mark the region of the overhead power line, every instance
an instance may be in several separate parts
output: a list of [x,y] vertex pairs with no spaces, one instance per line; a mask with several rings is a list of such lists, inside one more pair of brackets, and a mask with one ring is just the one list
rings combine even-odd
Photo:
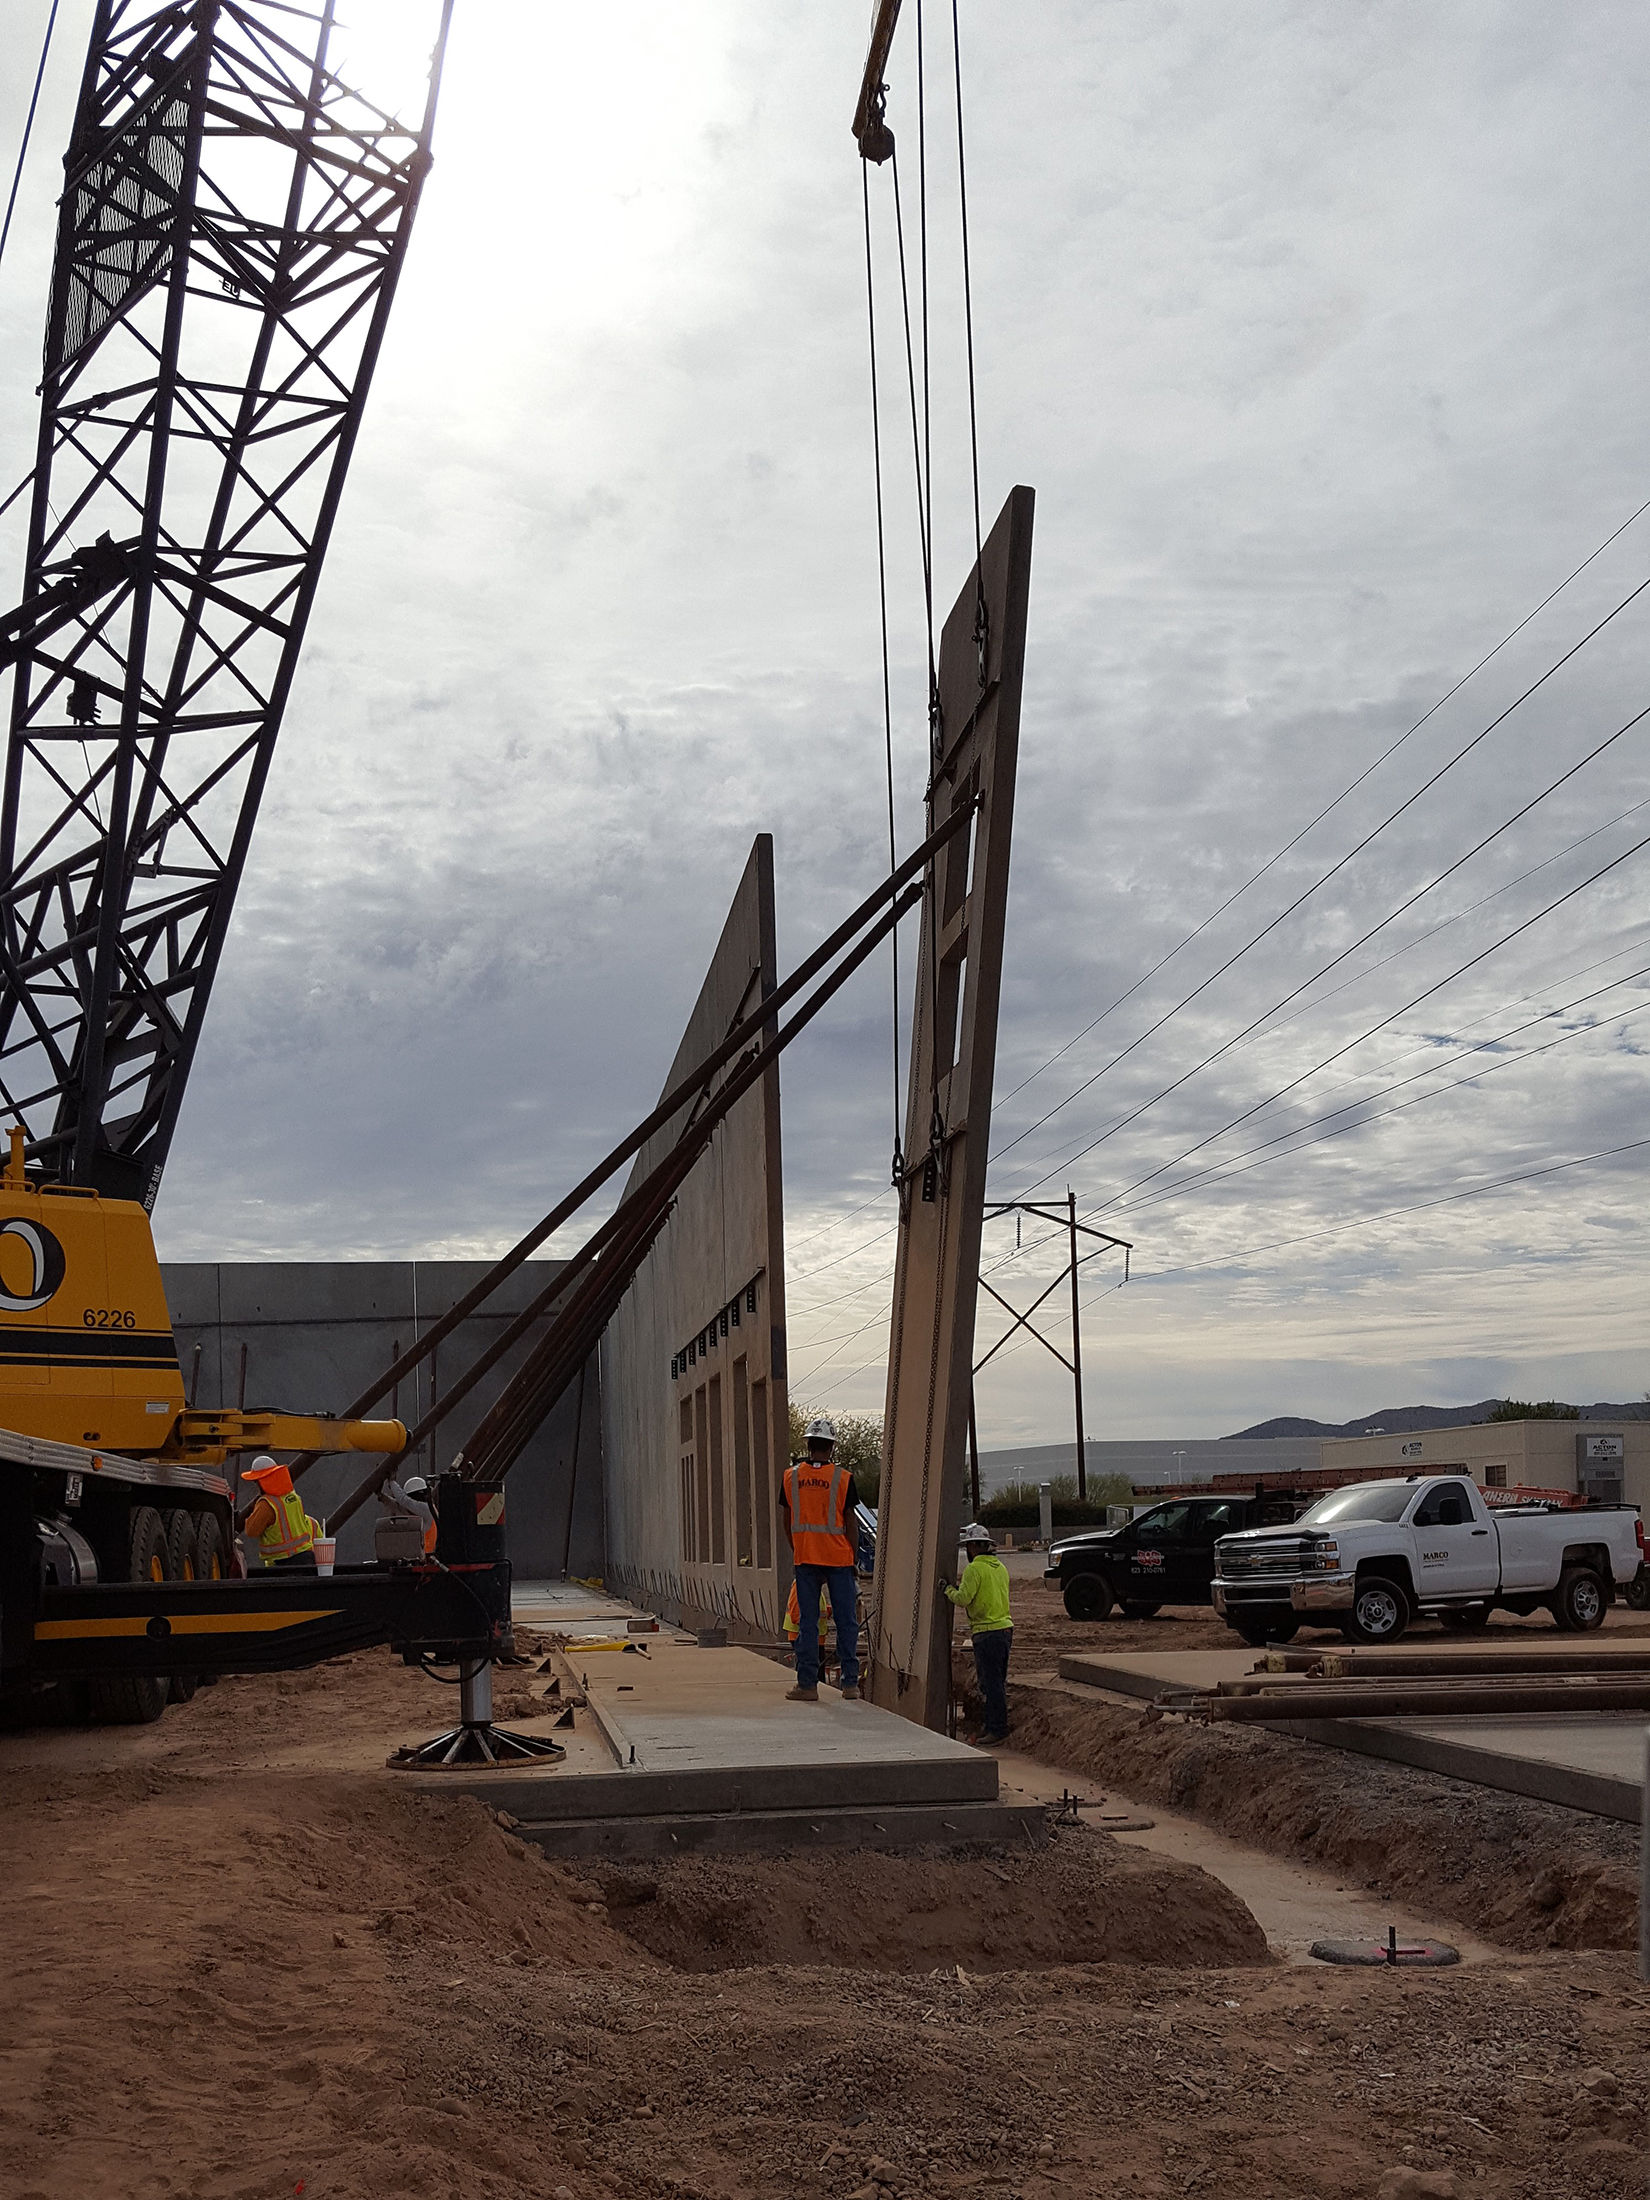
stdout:
[[[1650,588],[1648,576],[1567,650],[1494,719],[1435,770],[1412,793],[1289,905],[1243,944],[1232,955],[1093,1074],[990,1157],[995,1162],[1041,1127],[1128,1057],[1223,976],[1298,910],[1499,728],[1611,622]],[[1028,1190],[1047,1179],[1037,1178]]]
[[1323,809],[1137,981],[1053,1055],[994,1103],[994,1113],[1061,1059],[1224,915],[1240,898],[1269,873],[1421,729],[1634,524],[1650,510],[1648,499],[1569,573],[1415,721],[1367,765]]
[[[1424,1052],[1431,1057],[1429,1064],[1410,1078],[1401,1079],[1390,1085],[1366,1092],[1359,1098],[1312,1120],[1327,1121],[1337,1114],[1356,1107],[1367,1105],[1387,1092],[1400,1089],[1402,1085],[1454,1066],[1469,1054],[1483,1047],[1492,1046],[1532,1025],[1566,1013],[1605,992],[1609,992],[1647,973],[1643,971],[1635,971],[1609,981],[1605,984],[1554,1008],[1543,1009],[1539,1014],[1509,1028],[1495,1038],[1466,1047],[1460,1039],[1447,1042],[1459,1050],[1449,1062],[1439,1061],[1436,1042],[1406,1049],[1404,1053],[1374,1071],[1363,1074],[1384,1075],[1418,1052]],[[1248,1111],[1244,1116],[1231,1119],[1170,1159],[1154,1168],[1100,1204],[1092,1213],[1097,1214],[1113,1211],[1130,1195],[1216,1142],[1272,1103],[1267,1102],[1259,1109]],[[1643,953],[1643,941],[1635,941],[1631,947],[1616,951],[1566,975],[1560,982],[1571,982],[1628,955]],[[1477,1025],[1535,998],[1537,988],[1477,1018],[1470,1019],[1462,1029],[1462,1037]],[[1281,1137],[1292,1136],[1309,1127],[1311,1123],[1296,1125],[1292,1131],[1277,1134]],[[1343,1085],[1363,1081],[1358,1077],[1349,1077],[1330,1090],[1342,1089]],[[1225,1164],[1211,1164],[1212,1169]],[[1260,1151],[1258,1147],[1247,1151]],[[1227,1157],[1235,1160],[1241,1156]]]
[[[1177,1183],[1161,1188],[1149,1199],[1123,1204],[1125,1194],[1105,1203],[1099,1212],[1132,1215],[1180,1197],[1189,1189],[1221,1184],[1274,1162],[1289,1159],[1327,1141],[1363,1129],[1470,1085],[1479,1085],[1496,1072],[1528,1062],[1581,1038],[1624,1025],[1645,1012],[1650,1002],[1561,1033],[1542,1044],[1503,1055],[1429,1091],[1308,1138],[1303,1134],[1369,1105],[1371,1101],[1437,1073],[1427,1068],[1371,1095],[1282,1132],[1256,1146],[1195,1172]],[[1557,1010],[1548,1011],[1467,1051],[1471,1054],[1491,1051],[1515,1035],[1619,986],[1650,976],[1649,964]],[[1277,1152],[1268,1149],[1287,1145],[1287,1151]]]
[[[1254,1032],[1323,977],[1336,968],[1395,919],[1495,841],[1623,736],[1650,716],[1650,705],[1594,747],[1591,751],[1494,829],[1425,886],[1416,890],[1372,928],[1289,993],[1190,1068],[1070,1155],[1056,1158],[1046,1170],[1021,1190],[1034,1190],[1078,1159],[1082,1158],[1172,1094]],[[1461,966],[1452,976],[1427,989],[1393,1016],[1403,1014],[1480,961],[1488,954],[1518,937],[1535,922],[1605,876],[1619,864],[1648,843],[1641,840],[1577,886],[1557,898],[1525,923]],[[1324,1067],[1340,1057],[1348,1048],[1343,1048],[1325,1059]],[[1395,1018],[1389,1017],[1373,1027],[1368,1037]]]
[[1310,1012],[1317,1011],[1347,991],[1362,984],[1379,972],[1508,894],[1557,863],[1650,807],[1648,796],[1520,872],[1512,878],[1449,915],[1312,1000],[1304,1009],[1257,1034],[1246,1034],[1237,1044],[1242,1047],[1254,1036],[1273,1037]]
[[1153,1281],[1257,1257],[1261,1254],[1371,1226],[1376,1223],[1455,1204],[1604,1160],[1650,1147],[1650,1138],[1643,1138],[1525,1171],[1515,1173],[1457,1192],[1380,1211],[1372,1215],[1353,1217],[1332,1225],[1244,1249],[1236,1254],[1218,1254],[1172,1269],[1149,1271],[1136,1281]]

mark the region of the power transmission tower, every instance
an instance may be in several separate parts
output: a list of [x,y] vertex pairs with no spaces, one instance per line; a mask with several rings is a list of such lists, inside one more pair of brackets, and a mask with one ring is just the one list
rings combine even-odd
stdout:
[[[1026,1311],[1019,1311],[981,1275],[980,1286],[1012,1317],[1010,1326],[972,1370],[976,1376],[1021,1327],[1067,1368],[1073,1379],[1077,1490],[1080,1500],[1086,1498],[1086,1446],[1081,1353],[1079,1281],[1081,1265],[1106,1250],[1122,1249],[1125,1256],[1123,1281],[1127,1281],[1132,1244],[1077,1221],[1075,1193],[1069,1189],[1064,1206],[1026,1201],[986,1204],[983,1215],[987,1221],[1010,1214],[1028,1215],[1065,1226],[1069,1239],[1069,1257],[1054,1279]],[[1070,1359],[1036,1327],[1030,1319],[1069,1277],[1073,1333]],[[974,1496],[978,1508],[977,1449],[973,1451]],[[1098,1241],[1088,1252],[1080,1252],[1079,1235]],[[970,1399],[970,1435],[973,1442],[973,1405]]]
[[330,70],[334,0],[98,1],[68,156],[53,270],[22,611],[0,627],[25,639],[0,657],[17,661],[0,828],[0,1104],[29,1129],[31,1159],[45,1176],[154,1202],[425,175],[451,0],[426,0],[435,44],[422,116],[403,124]]

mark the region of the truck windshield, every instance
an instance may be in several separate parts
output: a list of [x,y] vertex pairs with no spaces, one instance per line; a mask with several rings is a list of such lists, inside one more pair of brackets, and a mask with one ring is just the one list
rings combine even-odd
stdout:
[[1328,1494],[1313,1504],[1300,1518],[1297,1525],[1307,1527],[1354,1521],[1393,1522],[1399,1520],[1414,1494],[1414,1485],[1405,1480],[1353,1486]]

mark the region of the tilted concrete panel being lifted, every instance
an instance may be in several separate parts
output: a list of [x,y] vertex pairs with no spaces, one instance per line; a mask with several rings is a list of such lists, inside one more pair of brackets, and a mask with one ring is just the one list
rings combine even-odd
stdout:
[[933,1728],[944,1727],[950,1704],[952,1609],[940,1590],[955,1561],[962,1506],[980,1244],[992,1095],[1031,558],[1033,491],[1013,489],[942,629],[928,805],[930,831],[966,805],[973,820],[940,850],[924,883],[888,1368],[869,1689],[874,1702]]
[[[751,1634],[776,1634],[789,1580],[789,1557],[775,1517],[778,1477],[788,1460],[779,1089],[776,1064],[730,1112],[683,1186],[674,1210],[604,1334],[601,1357],[608,1585],[637,1604],[689,1623],[725,1619]],[[701,990],[662,1090],[668,1091],[771,994],[777,982],[772,838],[761,834],[753,848]],[[664,1158],[702,1101],[684,1107],[639,1154],[630,1182],[638,1183]]]

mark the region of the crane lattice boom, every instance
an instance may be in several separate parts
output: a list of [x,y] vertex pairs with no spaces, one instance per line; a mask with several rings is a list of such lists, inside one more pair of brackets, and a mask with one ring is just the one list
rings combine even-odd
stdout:
[[28,1126],[31,1158],[45,1176],[154,1202],[424,176],[451,0],[427,0],[435,45],[423,115],[407,125],[343,84],[328,66],[334,7],[281,0],[98,0],[60,204],[20,631],[28,635],[30,606],[50,611],[19,652],[0,825],[0,1103]]

